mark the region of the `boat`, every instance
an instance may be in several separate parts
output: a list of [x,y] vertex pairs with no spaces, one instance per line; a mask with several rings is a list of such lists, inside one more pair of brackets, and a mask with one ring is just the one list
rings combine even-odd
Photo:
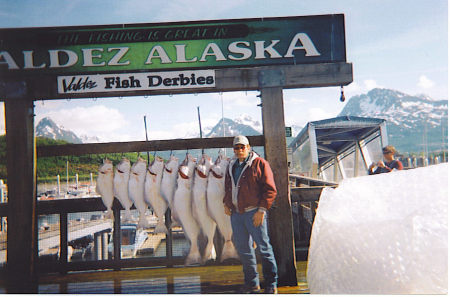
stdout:
[[[147,231],[137,228],[137,224],[131,223],[127,224],[121,224],[121,258],[132,258],[136,257],[138,251],[143,245],[147,239],[148,235]],[[108,253],[110,258],[112,258],[114,247],[113,240],[113,236],[111,236],[111,239],[108,245]]]

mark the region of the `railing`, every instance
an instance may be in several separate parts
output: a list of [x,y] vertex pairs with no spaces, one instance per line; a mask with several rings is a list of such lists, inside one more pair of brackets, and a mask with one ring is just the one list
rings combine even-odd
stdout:
[[291,205],[293,217],[293,224],[295,244],[296,254],[298,260],[306,260],[308,253],[312,228],[312,225],[314,221],[319,200],[322,190],[326,187],[336,188],[338,184],[293,174],[289,174],[290,184]]
[[[113,225],[113,241],[114,248],[113,259],[104,259],[95,261],[67,262],[68,246],[68,214],[78,212],[89,212],[106,210],[100,198],[63,199],[37,202],[37,215],[54,214],[60,214],[60,255],[57,263],[38,263],[38,269],[43,272],[52,272],[57,271],[61,272],[100,269],[111,269],[120,270],[121,268],[132,267],[164,266],[169,267],[183,263],[184,257],[172,256],[172,233],[169,227],[169,233],[166,237],[166,257],[153,257],[126,259],[121,259],[120,233],[120,212],[122,208],[119,202],[115,199],[113,205],[114,218]],[[79,144],[73,144],[46,146],[37,147],[37,157],[43,157],[77,155],[114,153],[179,150],[230,147],[234,137],[219,137],[215,138],[201,138],[126,142]],[[253,146],[264,146],[265,139],[262,135],[248,137]],[[8,217],[8,203],[0,203],[0,217]],[[217,236],[215,237],[216,251],[221,249],[221,239]],[[166,226],[170,226],[170,210],[166,215]],[[3,266],[0,270],[5,270]]]
[[[118,270],[129,267],[143,267],[160,266],[171,267],[174,265],[181,265],[185,257],[174,257],[172,254],[172,232],[169,227],[169,233],[166,237],[166,257],[149,257],[141,258],[121,259],[120,211],[123,209],[118,200],[114,199],[113,208],[114,217],[113,222],[113,258],[92,261],[72,262],[68,261],[68,213],[102,211],[106,210],[100,197],[94,197],[92,198],[63,199],[38,201],[37,206],[37,215],[59,214],[60,228],[60,255],[56,262],[47,262],[39,261],[38,266],[39,272],[56,272],[65,273],[68,271],[75,271],[105,269],[111,269]],[[0,217],[6,217],[8,212],[8,207],[7,203],[0,203]],[[170,219],[166,221],[166,226],[170,227]],[[166,218],[170,218],[170,213],[166,213]]]

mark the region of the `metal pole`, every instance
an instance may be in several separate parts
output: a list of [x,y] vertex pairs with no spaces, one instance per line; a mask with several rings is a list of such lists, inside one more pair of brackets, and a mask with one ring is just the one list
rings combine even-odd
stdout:
[[69,162],[67,159],[66,164],[66,193],[70,192],[69,191],[69,172],[68,165],[69,167]]
[[[200,112],[200,108],[201,107],[197,106],[198,116],[199,125],[200,133],[200,138],[202,138],[202,132],[201,121]],[[202,156],[204,152],[204,148],[202,148]]]
[[[144,121],[145,131],[146,141],[148,142],[147,124],[146,119],[146,115],[144,115]],[[150,164],[150,160],[149,153],[147,150],[147,161],[148,165]]]
[[60,177],[60,175],[57,175],[57,196],[59,199],[61,192]]

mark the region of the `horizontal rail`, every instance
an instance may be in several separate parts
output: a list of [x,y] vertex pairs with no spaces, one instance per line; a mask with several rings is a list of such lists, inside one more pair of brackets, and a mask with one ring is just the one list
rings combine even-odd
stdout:
[[300,184],[308,185],[309,187],[313,186],[317,186],[321,187],[326,186],[330,186],[334,187],[338,185],[338,184],[334,182],[326,181],[309,177],[299,175],[290,173],[292,174],[289,174],[289,180],[291,181],[295,181],[295,182],[297,186]]
[[[78,144],[67,144],[61,145],[39,146],[37,148],[37,157],[63,156],[72,155],[76,156],[88,154],[120,153],[131,152],[162,151],[194,149],[213,148],[225,148],[232,147],[233,137],[219,137],[215,138],[200,138],[184,139],[162,140],[145,141],[123,142],[96,143]],[[264,146],[265,142],[265,139],[263,135],[257,136],[247,136],[251,145],[254,146]]]
[[[56,214],[65,213],[89,212],[100,211],[106,211],[106,208],[103,203],[100,196],[85,198],[69,198],[50,200],[39,200],[37,203],[37,214],[40,215]],[[8,215],[8,203],[0,203],[0,216],[5,217]],[[120,210],[124,210],[124,209],[116,197],[113,203],[113,208],[117,208]],[[135,209],[134,203],[131,209]]]
[[291,202],[311,202],[318,201],[322,192],[323,188],[316,187],[318,188],[311,188],[302,187],[298,188],[291,188],[290,190],[291,198]]

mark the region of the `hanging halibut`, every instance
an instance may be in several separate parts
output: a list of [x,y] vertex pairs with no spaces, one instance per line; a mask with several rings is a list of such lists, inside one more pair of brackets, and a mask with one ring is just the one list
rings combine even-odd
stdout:
[[221,262],[227,259],[232,258],[239,259],[239,257],[232,241],[232,229],[230,216],[225,214],[223,200],[225,193],[225,176],[229,161],[221,155],[219,155],[215,163],[211,168],[208,178],[207,195],[207,202],[208,210],[210,215],[216,223],[225,241],[220,259]]
[[148,168],[146,175],[144,192],[145,194],[144,196],[145,200],[153,209],[158,221],[154,231],[154,233],[168,233],[167,227],[165,226],[164,217],[166,211],[168,207],[167,201],[162,197],[161,192],[161,184],[163,173],[164,166],[164,162],[162,158],[156,157],[153,162]]
[[149,224],[146,219],[145,214],[148,207],[145,201],[144,196],[144,192],[146,172],[147,165],[145,160],[139,157],[137,161],[133,165],[131,168],[128,186],[129,198],[134,204],[136,208],[139,212],[139,217],[138,228],[148,228]]
[[213,164],[210,157],[204,154],[203,154],[202,158],[196,167],[192,194],[193,200],[193,214],[207,239],[207,245],[206,245],[202,261],[204,262],[217,259],[213,241],[216,228],[216,223],[210,216],[208,213],[207,206],[206,194],[209,170]]
[[96,192],[101,195],[101,200],[102,198],[103,203],[107,209],[106,214],[106,219],[111,219],[113,216],[112,208],[114,197],[113,174],[113,166],[112,161],[107,159],[103,160],[103,164],[99,166],[98,175],[96,185]]
[[131,165],[129,160],[127,158],[123,158],[116,167],[114,177],[114,195],[120,202],[122,206],[125,210],[125,221],[131,221],[131,213],[130,209],[132,205],[132,201],[129,199],[128,190],[128,185]]
[[161,183],[161,194],[168,204],[172,212],[172,221],[176,220],[176,216],[174,212],[173,204],[173,200],[174,194],[176,188],[176,184],[178,173],[177,175],[177,170],[179,166],[178,162],[178,158],[172,155],[171,155],[169,161],[164,165],[163,175]]
[[202,264],[197,240],[200,232],[200,228],[193,216],[192,211],[192,182],[194,174],[195,163],[195,159],[187,154],[185,159],[178,169],[177,188],[174,195],[173,206],[176,214],[182,225],[186,237],[190,242],[190,250],[185,261],[185,265]]

